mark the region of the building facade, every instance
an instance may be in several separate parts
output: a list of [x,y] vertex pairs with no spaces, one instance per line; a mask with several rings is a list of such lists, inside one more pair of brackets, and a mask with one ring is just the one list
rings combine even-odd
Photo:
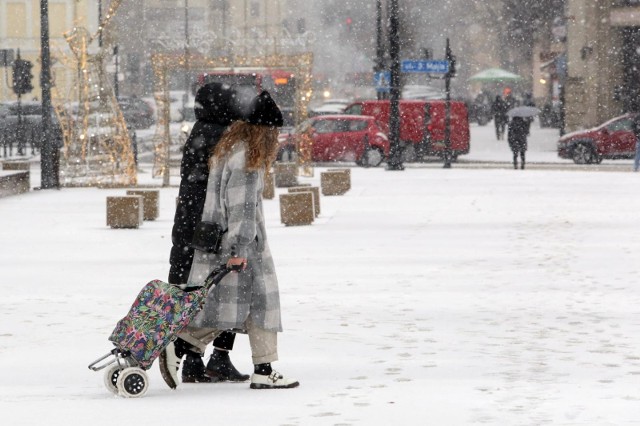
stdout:
[[567,31],[566,54],[565,111],[565,126],[567,131],[594,126],[625,112],[632,111],[640,111],[640,0],[604,0],[587,2],[580,0],[568,0],[566,7]]
[[[28,100],[41,98],[40,79],[40,45],[41,41],[40,26],[40,0],[0,0],[0,50],[10,51],[14,58],[19,48],[21,58],[33,62],[33,91],[22,98]],[[71,54],[63,35],[77,25],[87,28],[91,34],[98,30],[98,11],[95,0],[49,0],[49,20],[50,42],[53,62],[52,71],[54,83],[61,87],[65,87],[71,79],[62,63],[55,56],[61,52]],[[0,68],[3,75],[0,79],[0,101],[10,101],[18,99],[11,88],[11,66]]]

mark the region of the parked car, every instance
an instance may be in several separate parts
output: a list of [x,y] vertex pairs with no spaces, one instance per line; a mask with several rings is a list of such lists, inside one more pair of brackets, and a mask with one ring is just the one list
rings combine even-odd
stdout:
[[119,97],[118,102],[128,128],[131,129],[145,129],[154,124],[154,110],[147,102],[139,98],[134,96],[130,97]]
[[557,145],[558,154],[560,158],[571,159],[577,164],[598,164],[604,159],[627,159],[634,158],[636,141],[635,137],[632,131],[632,124],[636,114],[629,113],[610,120],[599,126],[590,129],[573,132],[565,135],[560,138]]
[[310,108],[309,113],[309,117],[312,117],[322,115],[342,114],[347,106],[350,104],[350,101],[346,99],[329,99],[324,101],[321,105],[313,108]]
[[290,133],[281,135],[278,156],[278,161],[290,161],[295,159],[298,154],[298,150],[304,143],[306,138],[310,138],[312,161],[319,162],[346,161],[353,161],[362,166],[378,166],[389,155],[389,144],[388,139],[382,128],[373,117],[357,115],[324,115],[310,118],[299,125]]
[[[403,147],[403,161],[411,161],[422,160],[427,156],[443,156],[445,149],[445,131],[446,103],[442,100],[400,100],[399,104],[400,114],[400,140]],[[468,111],[465,103],[460,101],[451,101],[450,120],[450,147],[453,159],[469,152],[470,140],[470,133]],[[374,117],[381,125],[386,135],[388,132],[390,109],[390,100],[367,100],[353,103],[345,109],[345,114],[360,114]]]

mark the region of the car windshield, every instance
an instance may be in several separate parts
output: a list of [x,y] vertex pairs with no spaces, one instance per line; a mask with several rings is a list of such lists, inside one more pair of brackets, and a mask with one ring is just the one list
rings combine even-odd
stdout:
[[631,118],[625,118],[618,120],[611,123],[606,126],[608,131],[612,132],[621,131],[631,131],[632,129],[632,125],[633,123]]
[[355,104],[345,109],[345,111],[344,112],[348,114],[357,115],[361,115],[362,111],[362,105],[360,104]]
[[316,132],[320,134],[326,133],[330,133],[343,132],[353,131],[350,126],[353,120],[334,119],[319,119],[321,120],[316,120],[313,126]]
[[348,131],[353,132],[361,131],[366,130],[368,123],[366,120],[352,120],[347,122],[348,124]]

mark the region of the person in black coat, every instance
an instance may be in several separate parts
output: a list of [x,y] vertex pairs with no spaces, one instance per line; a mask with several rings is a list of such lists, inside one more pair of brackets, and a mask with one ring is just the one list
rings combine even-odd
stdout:
[[518,169],[518,164],[517,160],[519,155],[521,159],[521,169],[525,169],[525,153],[527,149],[527,138],[529,134],[529,128],[530,124],[525,118],[519,117],[513,117],[510,122],[508,128],[508,142],[513,154],[513,161],[514,169]]
[[[169,283],[178,285],[187,283],[193,260],[194,250],[190,247],[196,225],[200,222],[204,206],[209,172],[208,161],[213,149],[228,126],[240,117],[235,91],[230,86],[219,83],[209,83],[198,91],[195,98],[195,115],[197,120],[184,146],[181,167],[181,179],[178,200],[172,232],[172,248],[170,254]],[[175,343],[180,358],[186,355],[182,368],[182,381],[189,383],[220,381],[247,381],[249,377],[238,372],[232,364],[228,353],[233,347],[235,333],[225,332],[213,341],[214,350],[205,368],[201,353],[185,341],[178,339]],[[167,357],[163,350],[159,363],[163,379],[172,389],[178,385],[168,371]]]
[[505,128],[508,121],[507,110],[507,105],[498,94],[495,99],[492,105],[492,111],[494,118],[494,123],[496,131],[496,136],[498,140],[503,139]]

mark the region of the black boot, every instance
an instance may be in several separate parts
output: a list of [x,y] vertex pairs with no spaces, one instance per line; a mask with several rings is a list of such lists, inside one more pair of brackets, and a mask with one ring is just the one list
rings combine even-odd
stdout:
[[182,383],[209,383],[212,381],[205,373],[205,367],[201,357],[199,354],[192,352],[187,352],[186,357],[182,364]]
[[248,375],[241,374],[233,365],[230,359],[228,351],[224,351],[215,349],[207,363],[205,371],[206,375],[210,377],[212,381],[217,382],[221,381],[242,382],[246,381],[251,377]]

